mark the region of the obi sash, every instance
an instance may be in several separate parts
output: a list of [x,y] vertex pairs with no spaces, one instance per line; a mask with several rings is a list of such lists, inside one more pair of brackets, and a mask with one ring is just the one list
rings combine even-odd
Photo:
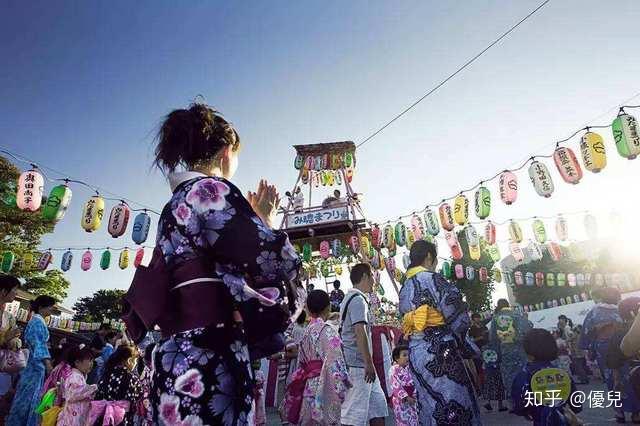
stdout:
[[116,426],[123,422],[125,416],[129,409],[129,401],[122,400],[116,401],[100,400],[91,402],[89,417],[87,424],[94,424],[102,415],[103,417],[102,426]]
[[303,393],[308,380],[319,376],[321,372],[323,364],[323,360],[312,360],[305,363],[301,363],[299,368],[294,373],[291,381],[287,388],[286,415],[287,421],[292,424],[298,424],[300,417],[300,412],[302,407]]
[[[438,327],[444,325],[445,321],[443,315],[436,309],[428,305],[422,305],[414,310],[406,313],[403,317],[402,322],[402,326],[405,336],[421,332],[430,327]],[[408,280],[421,272],[428,272],[424,267],[413,267],[408,270],[406,275]]]

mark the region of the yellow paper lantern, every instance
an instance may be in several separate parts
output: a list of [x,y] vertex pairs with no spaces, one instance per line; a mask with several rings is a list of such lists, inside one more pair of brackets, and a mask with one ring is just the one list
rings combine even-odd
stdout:
[[82,228],[87,232],[93,232],[99,229],[104,215],[105,203],[104,199],[101,196],[97,195],[92,197],[85,203],[82,214],[81,223]]
[[129,264],[129,251],[126,247],[125,249],[121,251],[119,258],[119,265],[120,269],[124,269],[123,270],[127,268]]
[[454,211],[453,215],[454,217],[454,221],[459,225],[463,225],[467,223],[468,219],[469,203],[467,198],[464,194],[460,194],[455,198],[454,205]]
[[523,236],[523,234],[520,226],[517,222],[512,220],[509,224],[509,232],[512,242],[518,243],[522,242]]
[[603,139],[599,134],[592,132],[588,132],[582,136],[580,146],[583,161],[585,169],[586,169],[594,173],[600,172],[607,164],[606,152]]

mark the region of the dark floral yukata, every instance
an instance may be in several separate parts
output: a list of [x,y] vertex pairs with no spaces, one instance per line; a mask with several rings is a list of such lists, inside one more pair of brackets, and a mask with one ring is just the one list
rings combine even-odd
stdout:
[[[275,282],[286,282],[296,278],[300,260],[284,232],[270,230],[258,217],[238,189],[226,179],[188,173],[186,178],[175,188],[172,199],[164,208],[159,222],[157,243],[169,268],[180,266],[184,262],[198,258],[205,258],[215,265],[215,277],[223,282],[209,284],[225,287],[240,311],[251,303],[257,303],[254,289]],[[154,411],[154,424],[167,425],[235,425],[246,424],[252,401],[253,382],[247,338],[241,327],[226,337],[230,343],[216,348],[203,347],[200,339],[211,327],[181,332],[161,340],[154,351],[153,358],[154,371],[151,400]],[[263,311],[259,304],[243,312],[243,316]],[[210,309],[218,308],[213,304]]]
[[[122,366],[117,366],[110,372],[104,375],[99,384],[94,400],[98,401],[102,400],[113,401],[129,401],[130,406],[121,425],[126,426],[133,426],[136,413],[136,407],[143,397],[143,391],[141,383],[139,379],[133,372]],[[95,424],[102,425],[102,418]]]

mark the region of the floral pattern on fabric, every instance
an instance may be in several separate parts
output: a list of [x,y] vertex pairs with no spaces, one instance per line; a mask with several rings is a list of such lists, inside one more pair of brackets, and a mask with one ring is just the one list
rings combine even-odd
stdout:
[[81,372],[76,369],[72,369],[70,375],[63,381],[62,388],[62,397],[64,401],[63,407],[58,417],[57,426],[84,426],[89,412],[92,399],[97,389],[97,385],[87,385],[86,378]]
[[153,383],[150,397],[153,410],[154,424],[179,425],[235,425],[246,424],[252,401],[253,382],[247,341],[252,334],[248,326],[251,314],[260,328],[256,334],[270,342],[277,341],[278,333],[282,336],[286,324],[278,331],[275,319],[271,324],[266,318],[267,307],[259,318],[263,306],[247,309],[255,301],[256,293],[275,301],[275,306],[284,305],[284,292],[273,284],[295,279],[301,263],[285,232],[270,230],[256,214],[238,189],[230,182],[221,178],[202,176],[186,181],[177,186],[172,197],[163,210],[158,227],[157,245],[161,250],[169,269],[178,267],[188,260],[203,258],[211,261],[216,278],[220,278],[244,318],[245,330],[229,327],[229,346],[217,350],[205,349],[196,344],[208,329],[200,328],[176,334],[160,341],[153,354]]
[[[317,360],[324,361],[319,375],[307,380],[304,390],[299,425],[339,425],[341,417],[341,405],[351,384],[348,377],[348,372],[341,349],[342,342],[336,330],[319,318],[313,318],[305,330],[299,345],[298,364],[302,364]],[[287,392],[281,406],[281,412],[286,412],[289,408],[289,400],[293,397]],[[293,379],[303,371],[298,369],[293,375]]]
[[99,383],[97,392],[94,399],[97,401],[101,400],[114,401],[129,401],[130,407],[124,418],[122,426],[133,426],[136,413],[136,408],[143,398],[143,392],[142,385],[139,378],[126,368],[121,366],[117,366],[110,371],[107,371]]
[[435,309],[444,317],[445,324],[441,326],[427,327],[424,332],[411,335],[409,341],[410,372],[414,382],[418,404],[417,409],[420,425],[481,425],[480,415],[472,383],[464,366],[462,354],[470,350],[466,345],[466,336],[470,323],[468,309],[458,289],[439,274],[423,271],[406,280],[399,294],[399,313],[403,315],[425,305]]
[[[391,394],[396,426],[417,426],[419,423],[416,405],[404,400],[408,397],[415,398],[415,389],[412,377],[407,366],[403,367],[395,363],[391,368],[389,374],[390,378]],[[408,391],[414,390],[411,394]]]

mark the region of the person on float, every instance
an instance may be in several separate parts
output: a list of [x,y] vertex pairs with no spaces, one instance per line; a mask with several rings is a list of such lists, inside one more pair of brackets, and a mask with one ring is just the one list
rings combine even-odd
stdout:
[[40,402],[41,392],[45,378],[52,370],[51,357],[48,349],[49,333],[45,320],[53,311],[56,300],[52,297],[45,295],[40,295],[30,303],[33,315],[26,327],[24,333],[24,339],[29,350],[29,357],[27,364],[20,377],[11,409],[6,424],[13,426],[38,426],[41,416],[34,411]]
[[[151,398],[155,424],[245,424],[251,408],[253,383],[250,359],[266,358],[284,348],[284,334],[295,297],[290,283],[296,280],[301,262],[286,234],[273,229],[280,199],[275,187],[261,179],[256,192],[249,192],[246,198],[230,180],[238,167],[238,156],[241,144],[239,134],[217,111],[202,103],[194,103],[188,109],[176,109],[166,117],[159,131],[155,164],[168,174],[172,195],[162,211],[157,230],[156,251],[147,271],[161,271],[171,290],[157,295],[153,282],[141,282],[147,297],[129,298],[134,315],[139,315],[135,305],[162,296],[172,312],[172,322],[159,324],[164,333],[155,350]],[[134,329],[130,322],[127,326],[132,334]]]
[[495,348],[500,357],[500,370],[507,400],[511,398],[510,393],[513,381],[527,359],[522,342],[525,335],[531,328],[531,323],[519,312],[510,308],[509,302],[505,299],[499,299],[490,326],[490,336],[489,343],[491,347]]
[[440,274],[433,272],[437,264],[437,251],[435,245],[423,240],[414,242],[410,250],[410,264],[406,274],[406,279],[399,293],[399,312],[402,316],[403,331],[408,341],[410,368],[416,389],[420,424],[424,426],[445,424],[466,425],[482,425],[472,381],[466,369],[464,360],[475,355],[474,349],[467,342],[467,333],[470,326],[470,318],[467,305],[463,300],[462,295],[455,285],[449,282]]

